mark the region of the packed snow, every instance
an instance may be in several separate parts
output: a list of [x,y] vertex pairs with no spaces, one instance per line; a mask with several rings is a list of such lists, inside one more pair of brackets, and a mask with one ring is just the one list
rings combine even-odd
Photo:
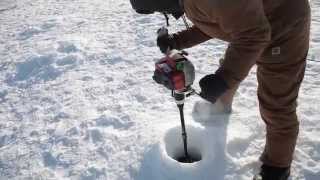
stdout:
[[[155,45],[156,30],[165,25],[165,18],[159,14],[146,16],[136,14],[132,9],[128,0],[0,0],[0,180],[46,179],[51,180],[152,180],[192,180],[196,179],[211,180],[250,180],[259,166],[258,158],[264,146],[265,127],[259,115],[256,93],[257,86],[255,68],[241,85],[235,97],[232,115],[216,117],[203,121],[193,113],[193,109],[204,102],[198,97],[194,96],[187,99],[185,106],[185,115],[190,151],[193,155],[201,157],[201,161],[190,164],[182,164],[173,159],[182,150],[179,113],[169,91],[153,82],[152,78],[155,61],[163,56]],[[312,12],[312,32],[308,65],[305,78],[300,92],[298,113],[301,123],[301,129],[292,169],[292,179],[305,180],[320,180],[320,89],[320,0],[311,0]],[[196,82],[203,76],[217,70],[219,58],[223,57],[226,43],[216,40],[212,40],[188,50],[190,59],[196,67]],[[175,22],[172,18],[170,33],[184,28],[182,21]],[[200,89],[195,82],[194,88]]]

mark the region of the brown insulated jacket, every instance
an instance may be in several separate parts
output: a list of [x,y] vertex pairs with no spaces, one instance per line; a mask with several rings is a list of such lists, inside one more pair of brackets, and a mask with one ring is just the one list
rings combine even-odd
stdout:
[[308,0],[184,0],[184,7],[187,17],[193,22],[194,26],[187,30],[177,33],[177,43],[180,49],[191,47],[212,38],[217,38],[226,41],[230,43],[225,55],[225,60],[222,66],[218,69],[217,73],[226,80],[230,88],[241,82],[247,75],[252,66],[265,54],[269,54],[273,45],[282,36],[299,20],[308,14]]

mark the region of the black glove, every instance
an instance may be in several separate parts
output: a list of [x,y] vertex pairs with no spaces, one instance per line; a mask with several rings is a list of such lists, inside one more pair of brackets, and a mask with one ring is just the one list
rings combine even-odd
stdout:
[[208,101],[212,103],[215,103],[218,98],[229,88],[227,84],[224,79],[219,76],[215,74],[211,74],[202,78],[199,83],[201,90],[200,96]]
[[159,33],[158,37],[157,38],[157,46],[161,49],[159,50],[163,53],[167,53],[168,48],[169,50],[177,48],[175,37],[175,35],[171,35],[167,33]]

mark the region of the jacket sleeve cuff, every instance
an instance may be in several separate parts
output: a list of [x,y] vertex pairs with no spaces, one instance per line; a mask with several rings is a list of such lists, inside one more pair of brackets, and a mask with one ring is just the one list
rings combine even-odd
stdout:
[[189,48],[204,42],[212,38],[204,33],[198,28],[196,26],[192,26],[191,28],[184,30],[174,34],[173,35],[174,38],[176,43],[177,49],[184,49]]
[[232,89],[240,84],[242,80],[234,76],[234,74],[230,72],[229,71],[224,69],[221,67],[214,73],[223,79],[226,83],[229,89]]

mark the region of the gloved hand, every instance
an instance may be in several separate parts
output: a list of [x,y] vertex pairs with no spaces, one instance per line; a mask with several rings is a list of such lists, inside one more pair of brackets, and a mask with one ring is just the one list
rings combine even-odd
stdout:
[[215,74],[209,74],[211,75],[207,75],[201,79],[199,83],[201,90],[200,96],[210,102],[214,104],[219,97],[224,93],[225,93],[227,89],[229,89],[228,85],[227,84],[224,79],[219,76]]
[[169,50],[177,48],[175,37],[175,35],[168,34],[168,31],[161,29],[158,31],[157,44],[157,45],[162,53],[167,53],[167,52],[169,48]]

